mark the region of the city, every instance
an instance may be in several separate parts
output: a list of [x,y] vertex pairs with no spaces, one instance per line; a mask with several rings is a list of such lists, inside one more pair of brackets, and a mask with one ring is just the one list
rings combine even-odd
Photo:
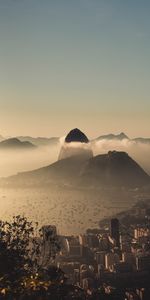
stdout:
[[[109,226],[106,224],[99,229],[88,229],[84,235],[74,236],[59,236],[61,247],[60,253],[56,258],[56,264],[64,273],[67,277],[67,282],[80,287],[84,290],[87,296],[87,299],[102,299],[107,296],[116,297],[109,299],[145,300],[149,300],[149,286],[150,264],[150,205],[135,206],[132,210],[133,224],[131,222],[128,228],[123,224],[121,224],[117,218],[111,218]],[[48,265],[47,256],[49,252],[49,243],[48,238],[44,240],[46,244],[44,255],[46,265]],[[43,229],[47,231],[52,229],[56,235],[56,226],[46,226]],[[139,220],[139,224],[135,224],[134,217],[135,217]],[[130,221],[131,214],[129,218]]]
[[0,300],[150,300],[150,84],[150,1],[146,0],[23,0],[0,0],[0,168]]

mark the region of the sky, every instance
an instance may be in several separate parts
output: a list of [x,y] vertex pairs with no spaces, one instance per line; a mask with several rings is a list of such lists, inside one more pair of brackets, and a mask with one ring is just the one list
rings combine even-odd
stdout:
[[72,128],[77,127],[84,131],[90,138],[102,134],[124,132],[131,137],[139,136],[150,137],[150,16],[150,0],[11,0],[0,0],[0,134],[7,136],[25,135],[40,136],[63,136]]

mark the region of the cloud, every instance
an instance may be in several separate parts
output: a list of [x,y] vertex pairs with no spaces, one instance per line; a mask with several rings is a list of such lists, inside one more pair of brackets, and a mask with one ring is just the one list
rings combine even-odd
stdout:
[[[12,150],[7,151],[1,150],[0,153],[0,177],[12,175],[20,172],[32,170],[48,165],[49,165],[58,160],[60,149],[63,145],[67,148],[71,146],[72,150],[78,148],[80,145],[80,148],[87,149],[90,147],[90,144],[79,143],[73,142],[68,144],[64,144],[65,136],[60,139],[60,144],[53,147],[49,146],[45,146],[39,147],[37,149],[29,151],[21,151],[17,150],[17,151]],[[123,151],[127,152],[130,156],[140,164],[149,175],[150,173],[150,161],[149,157],[150,149],[150,144],[145,144],[138,142],[138,143],[130,140],[124,139],[121,141],[115,140],[111,140],[103,139],[95,142],[91,142],[91,145],[94,155],[102,154],[106,153],[111,150]]]

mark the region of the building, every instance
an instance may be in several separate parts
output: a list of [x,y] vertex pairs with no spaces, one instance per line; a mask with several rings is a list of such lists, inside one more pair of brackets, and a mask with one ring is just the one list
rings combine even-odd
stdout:
[[119,220],[116,218],[112,219],[111,218],[110,233],[111,237],[115,240],[116,244],[116,247],[120,248],[120,240],[119,225]]
[[72,237],[74,236],[65,238],[66,243],[66,247],[67,253],[70,257],[81,257],[83,253],[83,246],[80,244],[79,237]]
[[47,265],[50,264],[51,258],[52,260],[54,256],[55,258],[56,250],[56,246],[54,241],[56,241],[57,237],[57,231],[56,226],[52,225],[46,225],[42,227],[42,234],[43,242],[41,252],[42,250],[42,255],[43,265]]
[[148,270],[150,270],[150,255],[143,256],[141,255],[139,256],[137,256],[136,259],[136,264],[137,270],[143,271]]
[[150,229],[141,227],[137,227],[139,228],[134,229],[134,238],[137,239],[141,238],[142,237],[150,237]]
[[122,255],[122,261],[133,265],[135,266],[135,255],[133,253],[129,252],[123,252]]
[[125,262],[121,262],[123,261],[116,263],[114,266],[114,271],[117,273],[131,273],[133,271],[132,264]]
[[105,256],[106,252],[104,251],[98,251],[100,252],[96,252],[95,255],[95,259],[98,265],[99,264],[105,266]]

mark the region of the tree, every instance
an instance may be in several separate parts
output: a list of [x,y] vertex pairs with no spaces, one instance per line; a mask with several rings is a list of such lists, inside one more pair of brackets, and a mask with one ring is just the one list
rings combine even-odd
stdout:
[[[42,251],[45,242],[43,238],[43,234],[38,228],[38,223],[35,223],[35,226],[33,228],[33,223],[28,221],[27,218],[19,216],[14,216],[12,222],[7,222],[0,221],[0,286],[1,290],[6,289],[8,290],[19,291],[23,288],[24,283],[25,283],[27,278],[33,277],[37,274],[38,270],[42,268],[42,262],[43,264],[42,255]],[[53,259],[59,249],[60,249],[58,238],[53,236],[53,239],[50,239],[51,243],[51,247],[50,249],[54,248],[53,253]]]
[[81,288],[67,284],[65,275],[61,269],[52,264],[58,251],[60,250],[60,246],[59,241],[53,226],[45,226],[39,231],[37,222],[35,226],[24,217],[18,216],[14,216],[12,222],[6,222],[0,221],[0,299],[7,300],[5,299],[18,300],[34,300],[32,299],[47,300],[49,299],[54,300],[85,300],[85,296],[84,292]]

